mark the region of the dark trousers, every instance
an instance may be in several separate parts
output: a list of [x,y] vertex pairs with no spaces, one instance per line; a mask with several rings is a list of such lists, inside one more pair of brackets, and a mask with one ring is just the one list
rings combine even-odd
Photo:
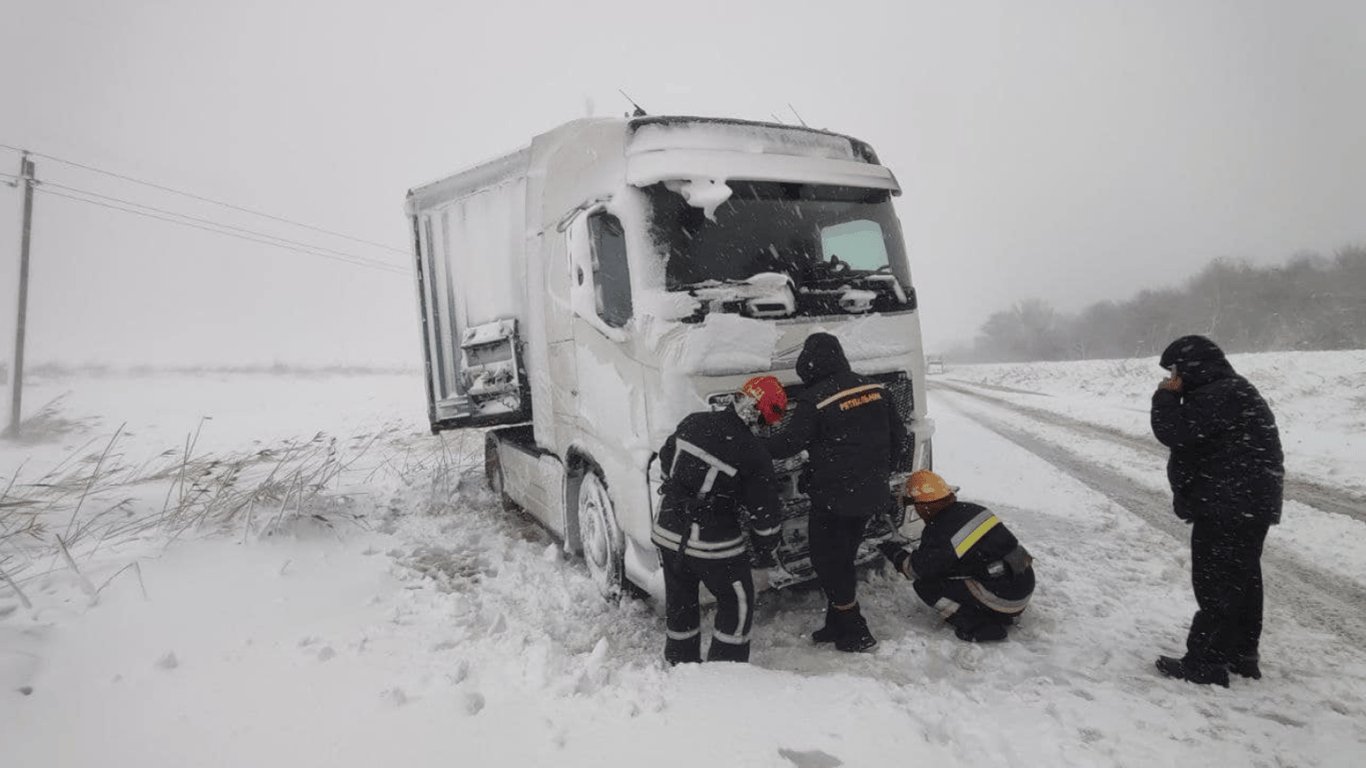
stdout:
[[809,516],[808,527],[810,557],[818,582],[828,601],[836,605],[848,605],[857,599],[857,577],[855,561],[867,522],[867,517],[848,517],[813,510]]
[[1241,658],[1257,654],[1263,622],[1263,585],[1260,561],[1269,525],[1265,523],[1229,523],[1221,521],[1197,520],[1193,525],[1191,537],[1192,581],[1198,609],[1192,621],[1187,640],[1187,660],[1218,664],[1231,663]]
[[665,585],[666,615],[666,630],[665,659],[671,664],[701,661],[701,618],[699,584],[704,585],[715,598],[717,605],[712,637],[707,656],[708,661],[748,661],[755,595],[748,557],[710,559],[686,556],[665,548],[660,548]]
[[956,629],[968,631],[987,623],[1010,625],[1028,602],[1035,588],[1034,571],[1030,570],[1006,580],[993,580],[989,582],[980,582],[959,578],[918,579],[913,583],[914,590],[923,601],[941,614],[947,622]]

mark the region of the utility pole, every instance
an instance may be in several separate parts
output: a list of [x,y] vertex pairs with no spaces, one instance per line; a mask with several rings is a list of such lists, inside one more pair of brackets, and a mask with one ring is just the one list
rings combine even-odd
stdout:
[[10,368],[11,411],[9,424],[4,435],[11,438],[20,437],[22,415],[21,411],[22,399],[24,351],[29,270],[29,260],[35,167],[27,152],[23,152],[21,160],[20,182],[24,187],[24,194],[21,233],[20,262],[15,339]]

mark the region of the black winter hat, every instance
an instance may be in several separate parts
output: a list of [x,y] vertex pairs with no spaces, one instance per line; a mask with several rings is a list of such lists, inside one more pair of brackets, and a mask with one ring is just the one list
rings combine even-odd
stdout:
[[1182,378],[1189,383],[1203,383],[1217,379],[1234,372],[1221,348],[1213,341],[1201,335],[1188,335],[1179,338],[1168,345],[1161,355],[1159,363],[1162,368],[1169,369],[1175,365]]
[[852,370],[838,338],[831,334],[822,331],[808,335],[797,361],[796,370],[802,381],[808,385],[834,375]]

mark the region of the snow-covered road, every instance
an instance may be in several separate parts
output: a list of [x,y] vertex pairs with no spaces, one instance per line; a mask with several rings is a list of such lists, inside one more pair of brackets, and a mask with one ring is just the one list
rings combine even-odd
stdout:
[[[1357,766],[1366,760],[1366,660],[1359,616],[1342,610],[1366,581],[1360,521],[1291,501],[1269,540],[1264,679],[1208,689],[1162,678],[1151,666],[1157,654],[1179,653],[1193,609],[1185,527],[1168,514],[1162,456],[1141,447],[1142,406],[1082,395],[1058,412],[1098,425],[1092,432],[937,388],[931,392],[937,469],[970,500],[991,506],[1031,549],[1041,581],[1033,603],[1006,644],[961,644],[898,574],[869,571],[859,593],[879,645],[875,653],[851,656],[811,645],[804,635],[821,622],[822,597],[810,588],[760,595],[752,665],[663,666],[663,620],[643,601],[604,604],[583,567],[533,524],[507,512],[483,483],[479,434],[431,436],[412,414],[413,382],[366,380],[349,393],[331,381],[254,382],[263,397],[237,414],[211,382],[193,381],[193,396],[217,404],[201,458],[270,450],[289,418],[310,435],[328,418],[346,417],[329,435],[370,423],[353,441],[370,447],[361,460],[347,464],[320,515],[288,518],[269,536],[234,535],[103,542],[75,554],[82,573],[101,589],[94,605],[59,558],[36,563],[23,583],[34,604],[31,611],[0,591],[0,762],[8,768],[243,766],[503,765],[628,766],[756,765],[774,768],[931,762],[940,766]],[[138,465],[141,444],[176,445],[187,429],[166,417],[186,387],[134,385],[133,392],[155,392],[154,420],[119,413],[133,437],[122,461]],[[160,508],[174,474],[149,487],[109,491]],[[1291,418],[1286,431],[1306,445],[1328,445]],[[99,396],[130,398],[118,380],[100,380]],[[79,390],[68,415],[81,418]]]

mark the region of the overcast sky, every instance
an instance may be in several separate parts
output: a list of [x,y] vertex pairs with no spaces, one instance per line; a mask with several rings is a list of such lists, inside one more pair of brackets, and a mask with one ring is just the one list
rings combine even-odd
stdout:
[[[533,135],[574,117],[623,113],[622,89],[652,114],[694,114],[805,122],[869,140],[905,188],[898,202],[931,349],[971,337],[987,316],[1025,298],[1042,298],[1064,311],[1182,282],[1216,256],[1279,264],[1300,251],[1332,252],[1366,238],[1366,5],[1358,0],[1218,0],[921,2],[917,0],[650,3],[631,0],[478,3],[426,0],[356,3],[290,0],[5,2],[0,62],[0,145],[32,150],[47,193],[36,198],[27,355],[29,361],[416,363],[420,356],[402,203],[407,188],[521,146]],[[12,338],[21,194],[0,185],[0,326],[7,359]],[[119,200],[187,214],[329,250],[324,258],[111,209]],[[310,225],[302,230],[97,173],[91,167]],[[19,172],[19,154],[0,148],[0,183]]]

